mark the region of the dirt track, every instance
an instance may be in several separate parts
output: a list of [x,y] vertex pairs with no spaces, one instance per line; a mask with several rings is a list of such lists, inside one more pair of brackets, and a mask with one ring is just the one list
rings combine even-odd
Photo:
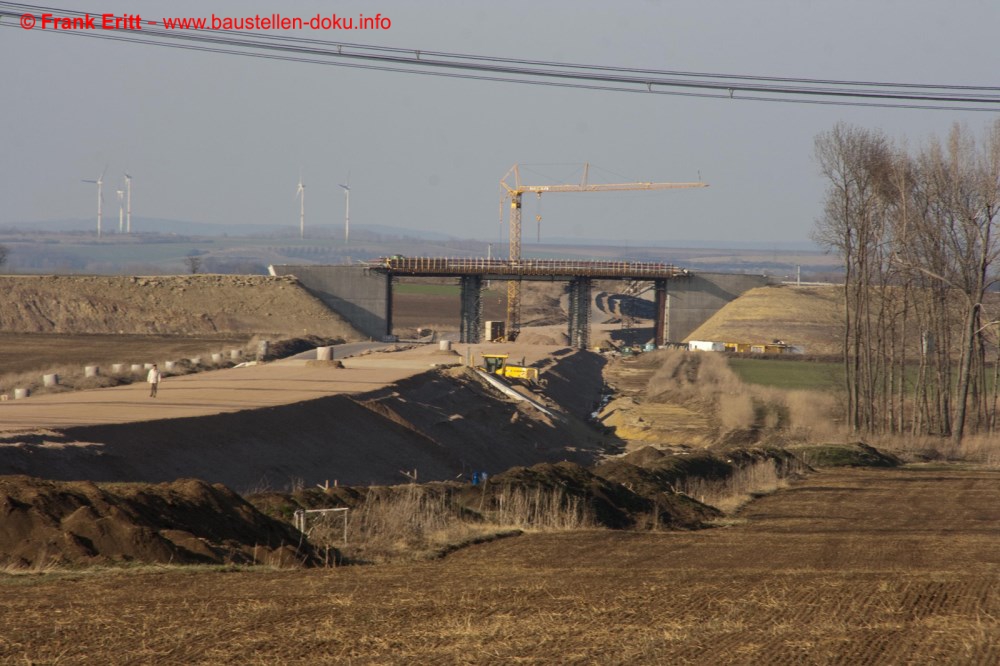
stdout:
[[1,659],[6,662],[205,663],[343,663],[880,664],[922,663],[991,664],[1000,660],[1000,474],[993,471],[827,471],[746,507],[740,524],[703,533],[624,533],[603,531],[528,535],[473,547],[434,562],[307,572],[132,571],[0,578]]
[[[602,438],[577,422],[558,424],[531,408],[508,401],[461,375],[432,371],[432,364],[456,364],[462,360],[458,354],[441,354],[435,346],[345,359],[343,369],[292,361],[166,378],[156,399],[149,398],[146,384],[46,395],[0,403],[0,474],[24,474],[58,480],[133,481],[160,482],[189,477],[224,483],[241,492],[336,480],[346,484],[395,483],[405,480],[400,471],[418,469],[422,480],[444,480],[476,469],[496,474],[512,466],[563,460],[590,463],[602,449]],[[551,369],[550,392],[562,397],[569,410],[584,414],[600,389],[600,365],[586,354],[579,360],[560,361]],[[569,360],[569,350],[552,347],[504,347],[530,363],[557,351]]]

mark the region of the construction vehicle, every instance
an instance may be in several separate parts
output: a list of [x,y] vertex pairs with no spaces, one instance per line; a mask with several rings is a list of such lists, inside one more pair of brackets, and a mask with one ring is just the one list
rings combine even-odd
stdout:
[[538,383],[539,375],[538,368],[525,366],[523,360],[520,365],[510,364],[507,361],[509,354],[481,354],[482,364],[480,368],[489,373],[502,377],[525,380],[531,383]]

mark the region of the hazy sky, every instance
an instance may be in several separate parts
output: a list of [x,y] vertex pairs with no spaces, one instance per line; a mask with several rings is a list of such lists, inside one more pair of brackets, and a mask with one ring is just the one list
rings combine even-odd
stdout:
[[[0,225],[36,220],[95,217],[95,187],[79,180],[97,177],[107,164],[105,220],[117,219],[116,190],[126,169],[134,176],[134,215],[220,223],[299,223],[295,192],[300,169],[306,186],[307,228],[343,224],[344,196],[337,184],[351,174],[351,224],[382,224],[487,239],[498,238],[499,180],[515,161],[531,166],[524,179],[541,184],[578,179],[581,162],[594,164],[590,180],[706,180],[709,189],[652,193],[552,194],[543,198],[543,236],[616,239],[638,245],[645,239],[800,241],[808,238],[825,188],[813,160],[813,138],[840,120],[882,130],[916,144],[960,121],[979,131],[996,114],[836,107],[571,90],[356,70],[191,52],[23,30],[8,16],[0,33],[0,118]],[[79,11],[141,13],[143,17],[269,14],[384,14],[392,27],[382,32],[306,32],[307,37],[429,50],[689,71],[898,82],[998,85],[1000,3],[994,1],[886,0],[700,2],[537,2],[263,1],[50,1]],[[526,199],[525,220],[533,220],[535,201]]]

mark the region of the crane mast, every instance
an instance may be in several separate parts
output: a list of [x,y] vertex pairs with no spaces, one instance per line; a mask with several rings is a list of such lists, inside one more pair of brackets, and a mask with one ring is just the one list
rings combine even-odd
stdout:
[[[589,163],[584,165],[583,176],[579,184],[538,185],[526,185],[521,183],[518,164],[514,164],[501,181],[504,199],[510,199],[509,218],[509,259],[515,265],[521,258],[521,219],[522,197],[525,192],[534,193],[540,198],[542,193],[628,191],[681,189],[709,187],[707,183],[697,182],[674,183],[668,182],[636,182],[626,183],[592,184],[588,182]],[[520,332],[521,286],[520,280],[509,280],[507,286],[506,339],[513,341]],[[535,219],[540,225],[540,215]]]

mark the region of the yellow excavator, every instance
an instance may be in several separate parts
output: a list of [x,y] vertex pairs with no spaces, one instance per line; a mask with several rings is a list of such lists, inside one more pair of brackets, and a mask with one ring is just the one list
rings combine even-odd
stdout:
[[507,361],[509,354],[481,354],[482,364],[480,367],[487,372],[498,376],[516,379],[522,379],[532,383],[537,383],[539,378],[539,373],[538,368],[530,367],[523,365],[523,359],[521,365],[509,364]]

